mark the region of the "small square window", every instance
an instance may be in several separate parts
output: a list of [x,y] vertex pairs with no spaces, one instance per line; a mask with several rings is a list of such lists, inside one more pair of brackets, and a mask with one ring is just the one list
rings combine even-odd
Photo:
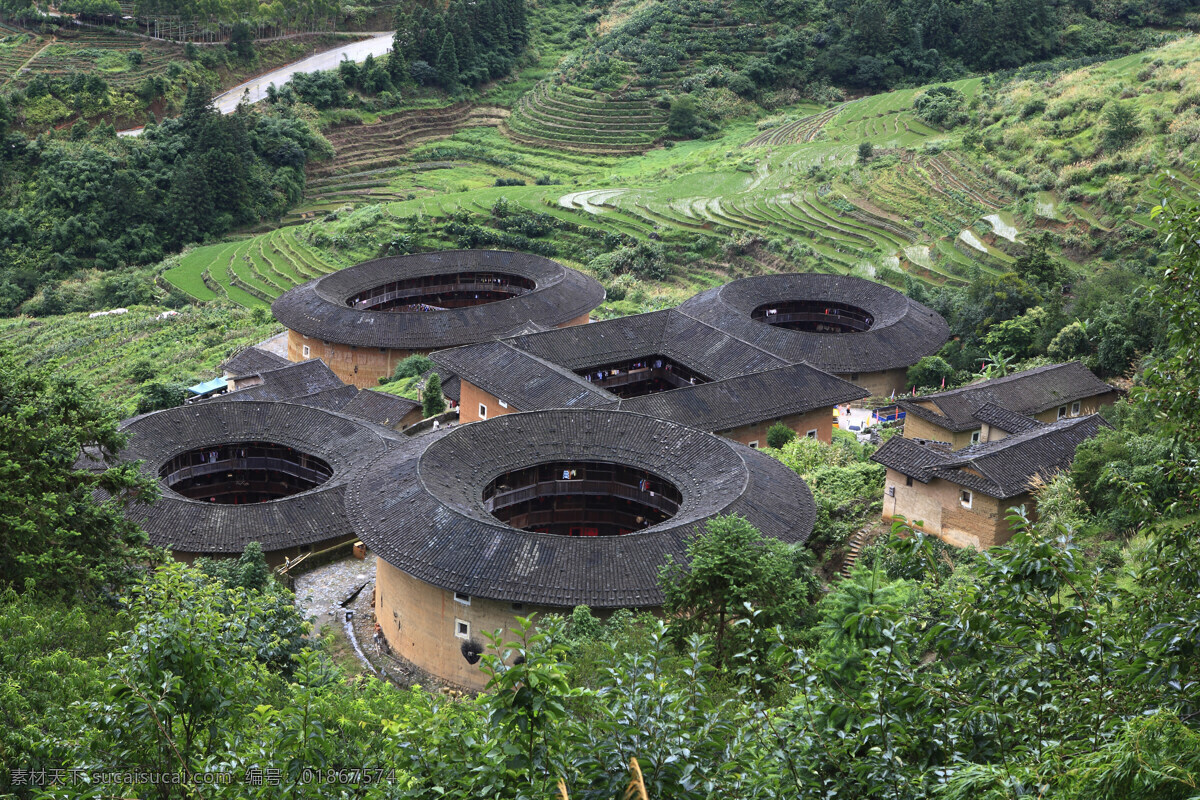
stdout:
[[454,598],[456,602],[469,606],[471,603],[471,599],[469,595],[464,594],[456,592],[454,595]]
[[508,408],[508,406],[507,402],[502,400],[498,400],[498,403],[500,407],[504,408]]
[[859,373],[852,373],[850,376],[849,380],[851,381],[855,381],[859,379]]
[[307,345],[302,345],[302,354],[304,358],[310,358],[310,347]]
[[966,490],[960,491],[960,502],[963,507],[969,509],[972,507],[972,493]]
[[514,611],[524,611],[524,603],[512,603],[510,608]]
[[818,435],[818,431],[815,429],[807,430],[806,437],[810,439],[816,439]]
[[1078,400],[1072,404],[1071,409],[1071,416],[1079,416],[1081,409],[1081,404]]
[[913,486],[913,478],[910,476],[906,476],[906,481],[905,485],[909,487]]
[[748,443],[749,448],[758,449],[759,447],[759,442],[756,440]]
[[487,406],[483,404],[479,404],[479,409],[478,414],[480,419],[485,420],[487,419]]
[[470,623],[456,618],[455,625],[455,636],[459,638],[470,639]]
[[388,349],[381,347],[379,348],[378,348],[380,353],[386,353]]
[[981,431],[973,431],[971,435],[971,444],[979,444],[981,436]]
[[1057,417],[1059,419],[1064,419],[1067,415],[1067,406],[1063,406],[1058,408]]

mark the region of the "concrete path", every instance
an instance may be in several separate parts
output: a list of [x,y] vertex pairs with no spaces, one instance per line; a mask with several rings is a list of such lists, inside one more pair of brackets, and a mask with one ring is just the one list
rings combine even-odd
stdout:
[[[268,87],[272,85],[280,88],[298,73],[309,73],[335,69],[344,58],[357,62],[365,60],[368,55],[382,56],[390,51],[394,32],[373,33],[370,38],[318,53],[301,60],[264,74],[229,89],[216,96],[213,102],[222,114],[228,114],[234,111],[246,92],[250,103],[258,102],[266,97]],[[142,133],[142,127],[118,132],[119,136],[137,136]]]

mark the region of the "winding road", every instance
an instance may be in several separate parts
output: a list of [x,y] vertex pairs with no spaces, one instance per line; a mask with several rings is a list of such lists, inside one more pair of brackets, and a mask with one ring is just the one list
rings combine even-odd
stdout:
[[[357,62],[365,60],[368,55],[381,56],[390,51],[394,32],[379,32],[370,34],[370,38],[318,53],[264,74],[226,90],[214,98],[213,102],[221,113],[228,114],[234,111],[246,92],[250,103],[254,103],[266,98],[268,86],[282,87],[296,74],[336,69],[339,62],[345,58]],[[139,127],[118,132],[119,136],[139,136],[143,129]]]

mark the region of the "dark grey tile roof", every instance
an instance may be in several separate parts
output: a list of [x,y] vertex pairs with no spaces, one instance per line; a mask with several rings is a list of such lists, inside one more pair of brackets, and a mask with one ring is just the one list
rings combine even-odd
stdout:
[[341,409],[342,413],[364,419],[389,428],[395,428],[407,415],[421,408],[421,403],[410,399],[375,390],[366,389],[360,391]]
[[122,424],[131,439],[120,455],[121,461],[143,461],[142,472],[157,481],[160,467],[179,453],[207,446],[242,441],[264,441],[285,445],[323,459],[333,468],[333,475],[327,482],[306,492],[267,502],[241,505],[218,504],[188,499],[163,485],[161,498],[152,506],[131,505],[126,512],[148,533],[152,544],[192,553],[240,553],[250,541],[259,541],[267,552],[349,536],[355,532],[347,520],[343,501],[346,488],[362,468],[379,460],[400,435],[340,414],[298,404],[248,401],[237,403],[199,403],[148,414]]
[[[398,349],[433,350],[487,340],[534,322],[536,326],[556,326],[583,315],[604,301],[604,288],[594,279],[543,257],[505,251],[471,250],[437,252],[378,259],[347,268],[294,288],[275,300],[271,308],[276,318],[289,329],[317,339],[344,344]],[[518,275],[535,281],[537,287],[526,294],[483,305],[433,312],[415,313],[361,310],[347,306],[347,299],[360,292],[397,280],[462,271],[496,271]]]
[[319,359],[311,359],[303,362],[294,363],[272,370],[259,373],[264,383],[216,396],[206,402],[283,401],[316,394],[331,389],[341,389],[345,384]]
[[796,364],[730,378],[712,383],[683,387],[674,390],[622,400],[619,407],[622,411],[632,411],[672,420],[708,431],[725,431],[744,425],[846,403],[866,397],[869,393],[855,385],[804,364]]
[[[457,402],[461,402],[461,379],[459,375],[455,374],[448,374],[442,381],[442,387],[443,395]],[[443,377],[439,374],[439,378]]]
[[[868,393],[844,381],[803,364],[792,365],[671,309],[432,353],[431,358],[441,367],[525,412],[558,408],[609,407],[649,414],[713,432],[860,399]],[[715,381],[624,400],[575,374],[572,370],[658,354],[664,355],[709,377]]]
[[[1114,387],[1105,383],[1078,361],[1040,367],[946,391],[924,396],[900,403],[904,409],[951,431],[960,432],[979,427],[981,421],[975,414],[981,407],[989,403],[1020,415],[1027,416],[1076,401],[1115,391]],[[924,404],[932,404],[935,408],[926,408]]]
[[590,323],[585,326],[576,326],[517,337],[510,343],[515,347],[553,364],[572,370],[624,359],[650,355],[660,346],[670,311],[659,311]]
[[389,428],[394,428],[413,410],[421,408],[421,404],[413,400],[379,391],[364,389],[348,385],[341,385],[335,388],[325,390],[312,394],[287,399],[291,402],[316,408],[337,412]]
[[785,365],[789,362],[671,309],[619,318],[513,338],[511,344],[549,362],[571,370],[659,354],[666,356],[714,380]]
[[220,365],[223,373],[232,377],[242,377],[280,368],[289,364],[288,359],[278,355],[252,346],[241,349]]
[[[678,310],[759,348],[792,362],[802,361],[824,371],[840,374],[878,371],[912,365],[923,356],[936,352],[948,338],[948,326],[936,312],[881,284],[858,278],[811,273],[771,275],[741,279],[696,295],[681,305]],[[754,320],[750,314],[761,305],[795,300],[843,302],[863,309],[873,317],[871,329],[859,333],[829,334],[794,331]]]
[[[739,513],[767,535],[789,542],[806,542],[815,520],[815,506],[807,486],[793,471],[766,455],[707,433],[643,415],[601,410],[559,410],[508,415],[431,434],[432,442],[420,456],[393,450],[349,488],[346,505],[360,537],[387,562],[423,581],[447,589],[488,598],[568,608],[582,603],[595,607],[654,607],[662,604],[657,572],[668,555],[684,561],[687,543],[714,515]],[[521,531],[502,524],[482,505],[483,488],[498,475],[530,465],[561,460],[595,460],[621,463],[645,469],[672,482],[682,493],[681,509],[672,519],[638,532],[616,537],[567,537]]]
[[521,350],[508,341],[495,341],[435,352],[430,356],[439,367],[500,398],[520,410],[529,411],[557,408],[597,407],[617,404],[617,398],[566,369]]
[[1109,425],[1098,414],[1038,426],[1031,430],[996,441],[977,445],[957,451],[950,451],[944,444],[924,445],[912,439],[893,437],[872,455],[873,460],[925,483],[935,478],[940,478],[999,499],[1007,499],[1029,491],[1034,478],[1048,479],[1055,473],[1069,466],[1079,444],[1095,435],[1101,427]]
[[1022,415],[1004,408],[994,403],[986,403],[975,410],[975,418],[980,422],[1010,434],[1022,433],[1041,427],[1042,423],[1030,417]]
[[343,385],[338,387],[321,391],[313,394],[288,399],[292,402],[316,408],[333,411],[340,411],[358,395],[360,391],[356,386]]

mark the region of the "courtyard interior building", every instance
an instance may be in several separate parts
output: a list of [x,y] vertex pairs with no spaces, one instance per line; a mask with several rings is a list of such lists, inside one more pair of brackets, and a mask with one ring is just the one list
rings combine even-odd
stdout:
[[801,435],[831,441],[834,407],[867,397],[866,390],[803,363],[792,363],[673,309],[591,323],[585,326],[528,334],[434,353],[431,357],[443,371],[459,378],[460,420],[469,422],[516,412],[566,408],[606,408],[643,413],[713,432],[753,447],[766,446],[766,429],[780,421]]

